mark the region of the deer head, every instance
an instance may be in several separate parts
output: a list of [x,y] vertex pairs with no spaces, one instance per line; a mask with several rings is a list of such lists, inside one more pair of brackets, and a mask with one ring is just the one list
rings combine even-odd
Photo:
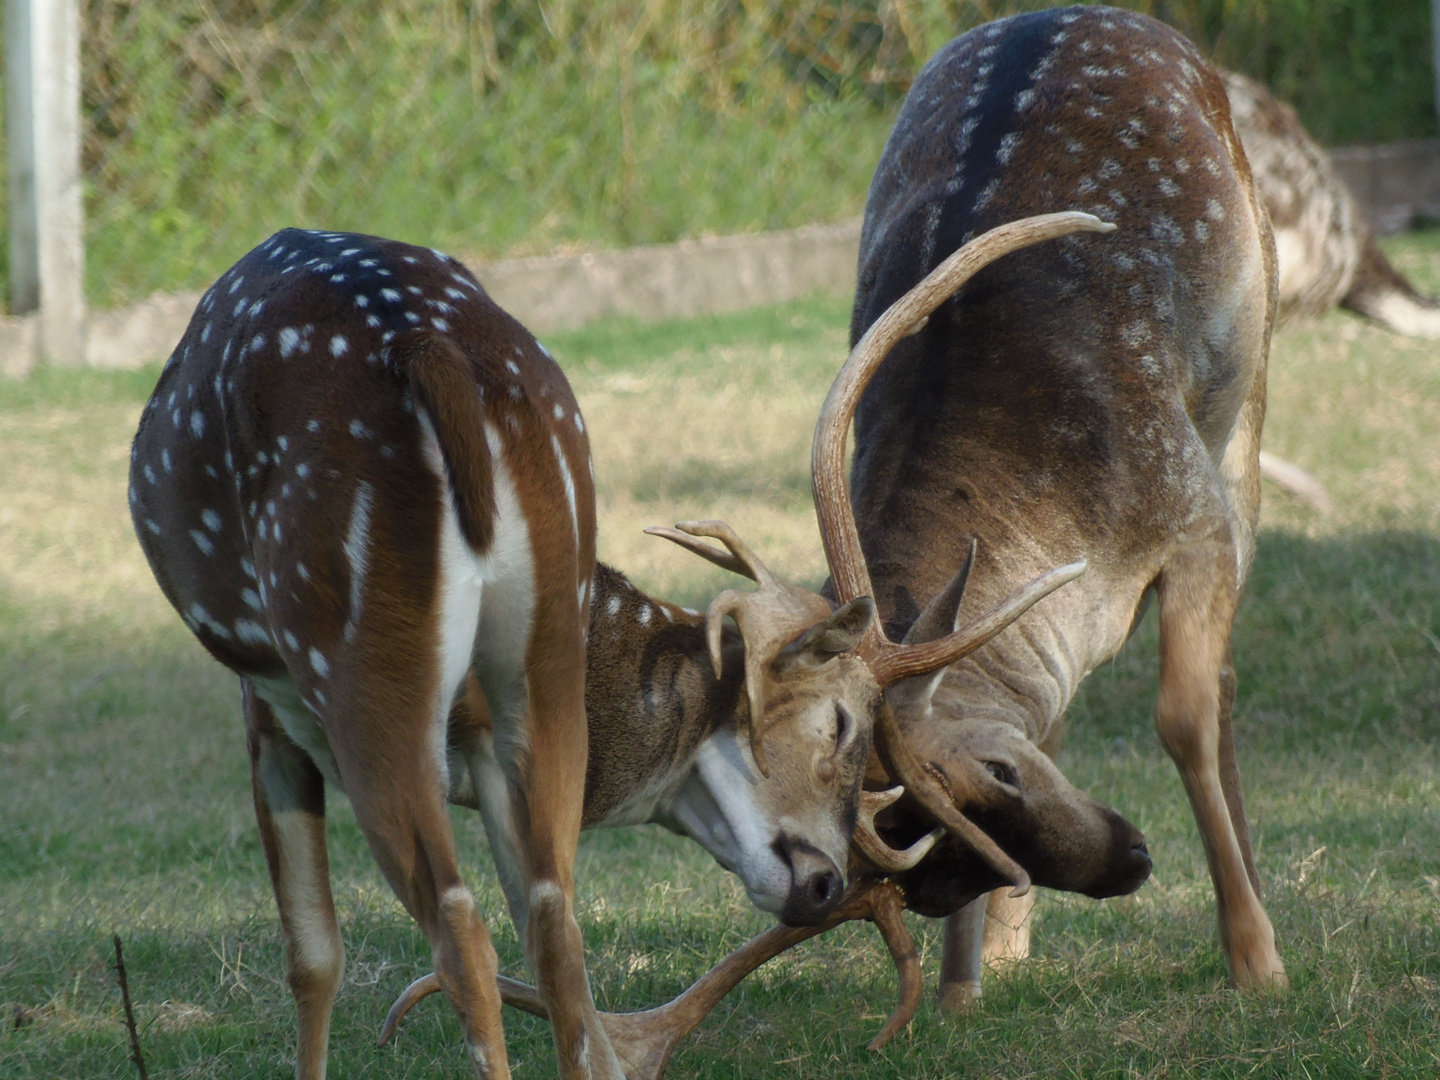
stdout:
[[[848,847],[881,694],[863,663],[850,653],[873,623],[875,609],[870,597],[858,597],[837,608],[817,594],[777,580],[727,524],[706,520],[647,530],[760,585],[754,592],[725,591],[711,603],[704,622],[708,656],[716,680],[743,669],[743,706],[735,724],[724,724],[700,746],[691,772],[669,807],[669,818],[741,879],[753,903],[792,926],[816,925],[828,915],[844,889]],[[698,538],[718,538],[728,550],[723,552]],[[726,617],[734,620],[739,636],[726,633]]]
[[[1150,862],[1140,834],[1124,818],[1071,786],[1048,758],[1011,725],[966,717],[961,701],[942,702],[938,696],[946,667],[993,637],[1037,600],[1084,571],[1083,562],[1053,570],[1020,589],[993,611],[962,628],[959,611],[974,560],[972,553],[897,645],[873,622],[856,648],[887,697],[877,722],[872,782],[902,784],[905,792],[867,793],[855,840],[860,856],[881,871],[898,876],[910,907],[925,914],[947,914],[984,889],[1007,883],[1022,895],[1032,882],[1101,897],[1134,890],[1149,874]],[[975,273],[1002,255],[1040,241],[1079,231],[1108,232],[1115,228],[1090,215],[1072,212],[1044,215],[1000,226],[959,249],[882,315],[856,345],[830,391],[817,426],[812,457],[815,500],[836,596],[842,602],[872,593],[844,474],[845,439],[862,390],[896,342],[923,327],[930,314]]]

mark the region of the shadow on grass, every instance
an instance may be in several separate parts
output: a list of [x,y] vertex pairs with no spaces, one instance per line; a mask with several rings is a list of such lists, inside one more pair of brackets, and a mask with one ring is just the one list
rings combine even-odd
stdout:
[[[1415,532],[1385,531],[1318,539],[1268,530],[1259,539],[1256,559],[1232,638],[1238,685],[1236,712],[1236,739],[1254,751],[1349,750],[1432,742],[1440,735],[1440,539]],[[1072,740],[1092,743],[1148,736],[1158,682],[1155,618],[1151,614],[1114,663],[1091,675],[1072,706],[1067,726]]]

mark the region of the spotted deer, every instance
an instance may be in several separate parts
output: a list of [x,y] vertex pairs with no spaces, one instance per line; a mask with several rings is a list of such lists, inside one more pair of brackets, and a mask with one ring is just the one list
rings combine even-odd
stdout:
[[1440,303],[1421,294],[1389,263],[1352,194],[1334,170],[1327,155],[1304,128],[1292,107],[1276,99],[1264,85],[1237,73],[1222,71],[1234,126],[1252,170],[1258,195],[1268,211],[1275,237],[1278,269],[1278,318],[1319,315],[1338,304],[1402,334],[1440,339]]
[[[967,755],[999,764],[987,802],[973,816],[1010,853],[1036,841],[1020,811],[1051,786],[1066,706],[1086,675],[1118,653],[1152,597],[1158,601],[1160,682],[1154,724],[1189,796],[1216,892],[1220,937],[1232,980],[1240,987],[1283,987],[1286,976],[1259,893],[1232,734],[1231,624],[1253,557],[1259,506],[1258,454],[1277,272],[1270,230],[1231,120],[1223,81],[1187,40],[1155,19],[1101,7],[1072,7],[1007,18],[962,35],[929,60],[907,96],[871,184],[862,233],[851,340],[858,340],[890,304],[967,239],[1009,218],[1081,209],[1117,227],[1112,237],[1075,236],[1019,253],[979,274],[895,350],[866,389],[856,414],[852,498],[884,628],[924,638],[938,631],[922,610],[973,545],[979,545],[969,590],[984,601],[1041,564],[1085,558],[1091,569],[1078,583],[939,675],[892,690],[889,700],[908,745],[944,764]],[[981,898],[948,918],[941,976],[942,1002],[958,1009],[978,993],[987,903]],[[944,846],[898,879],[912,907],[960,884],[944,868]],[[987,906],[1016,933],[991,936],[991,956],[1026,950],[1025,907],[995,893]],[[929,821],[901,802],[888,823],[899,841]]]
[[[455,1005],[478,1075],[508,1077],[494,949],[459,872],[445,799],[480,809],[506,898],[553,1029],[561,1075],[620,1077],[634,1051],[629,1041],[613,1044],[591,998],[573,906],[573,860],[580,827],[656,819],[695,838],[742,878],[754,903],[790,924],[822,924],[841,900],[861,781],[885,681],[851,651],[872,623],[874,602],[858,595],[840,606],[776,579],[726,525],[704,521],[653,531],[760,584],[756,592],[723,592],[703,616],[645,596],[595,559],[593,478],[584,422],[562,373],[542,346],[491,301],[460,263],[430,250],[354,234],[283,231],[253,250],[206,292],[143,414],[132,452],[130,500],[135,528],[160,586],[204,648],[240,676],[256,811],[285,939],[288,975],[298,1012],[297,1077],[321,1078],[344,957],[329,885],[324,829],[325,787],[346,792],[381,871],[432,945],[439,986]],[[928,671],[978,646],[1080,568],[1049,572],[909,665]],[[933,839],[890,856],[913,865]]]

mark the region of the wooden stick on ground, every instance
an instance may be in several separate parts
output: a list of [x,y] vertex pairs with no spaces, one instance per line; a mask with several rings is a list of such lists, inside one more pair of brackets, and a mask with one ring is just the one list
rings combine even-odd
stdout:
[[116,966],[132,1051],[131,1059],[137,1067],[140,1080],[148,1080],[148,1075],[141,1050],[128,985],[128,981],[124,964],[120,938],[118,934],[113,936],[116,959]]

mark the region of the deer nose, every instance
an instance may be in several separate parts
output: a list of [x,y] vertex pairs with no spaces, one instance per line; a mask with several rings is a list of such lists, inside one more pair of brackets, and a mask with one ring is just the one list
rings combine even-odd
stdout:
[[786,902],[779,916],[782,923],[791,927],[819,925],[839,901],[843,887],[843,877],[832,859],[806,842],[785,837],[776,842],[775,848],[780,858],[788,864],[791,872],[791,885]]

